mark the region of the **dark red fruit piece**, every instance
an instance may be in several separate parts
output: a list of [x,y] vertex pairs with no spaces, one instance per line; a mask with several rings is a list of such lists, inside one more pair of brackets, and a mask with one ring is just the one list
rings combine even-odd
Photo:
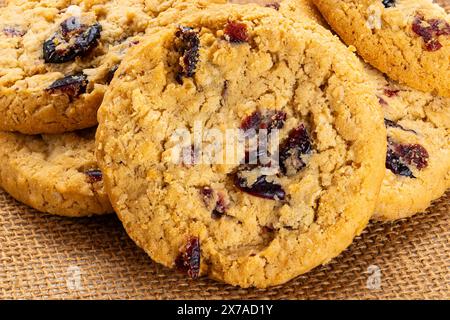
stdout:
[[179,78],[179,82],[181,82],[181,76],[189,77],[193,77],[195,73],[197,64],[199,59],[199,54],[200,40],[197,33],[192,28],[186,27],[179,27],[176,33],[176,37],[180,40],[180,45],[178,49],[182,56],[182,62],[180,65],[181,69],[178,76]]
[[386,100],[379,96],[377,96],[378,98],[379,104],[383,106],[387,106],[388,104]]
[[276,110],[269,110],[271,111],[266,111],[262,113],[258,111],[253,112],[253,113],[245,118],[241,123],[240,128],[245,131],[254,130],[254,133],[257,133],[261,129],[267,129],[269,134],[272,129],[279,129],[283,128],[285,121],[287,116],[285,112],[279,110],[275,111]]
[[11,37],[22,37],[26,32],[22,30],[18,29],[17,28],[8,26],[8,27],[3,28],[3,30],[2,30],[5,35]]
[[105,82],[106,84],[110,84],[114,76],[114,75],[117,70],[119,66],[119,64],[115,64],[117,65],[112,66],[108,71],[106,75]]
[[75,17],[71,17],[61,23],[58,31],[49,39],[44,42],[43,47],[43,56],[46,63],[63,63],[73,61],[76,57],[85,55],[98,44],[98,40],[102,29],[101,25],[97,23],[91,26],[84,25]]
[[399,156],[393,149],[389,148],[388,147],[386,158],[385,166],[395,174],[412,178],[416,178],[415,177],[410,169],[407,165],[403,163]]
[[261,129],[265,128],[269,132],[274,129],[282,129],[284,126],[285,121],[287,116],[285,112],[281,111],[273,111],[266,114],[265,121],[263,121]]
[[383,4],[385,8],[395,7],[396,3],[396,0],[382,0],[382,4]]
[[274,2],[273,3],[269,3],[264,6],[270,8],[271,8],[278,11],[280,7],[280,3]]
[[288,137],[282,143],[280,147],[279,153],[280,161],[280,168],[284,174],[293,173],[297,172],[306,166],[306,163],[301,159],[301,155],[310,154],[312,149],[312,144],[309,136],[303,124],[302,124],[296,128],[292,129],[289,133]]
[[404,131],[413,132],[411,133],[417,134],[417,132],[411,129],[407,129],[395,122],[391,120],[385,118],[384,121],[386,127],[391,127],[400,129]]
[[184,249],[180,252],[175,261],[175,265],[177,269],[181,272],[186,273],[193,279],[198,278],[200,270],[201,255],[200,246],[200,242],[198,237],[190,237],[186,244]]
[[255,131],[258,130],[261,122],[261,114],[259,111],[255,111],[250,115],[245,118],[244,119],[241,123],[240,128],[245,131],[250,131],[248,130],[254,129]]
[[82,73],[79,74],[66,76],[66,77],[59,79],[52,83],[46,90],[50,94],[58,93],[62,93],[67,95],[70,97],[76,97],[86,92],[86,88],[88,84],[87,76]]
[[254,196],[267,199],[274,200],[284,200],[285,196],[285,192],[281,186],[272,182],[268,182],[264,175],[257,178],[256,182],[249,186],[247,181],[244,177],[240,176],[240,172],[236,172],[234,179],[234,185],[242,191]]
[[232,43],[240,43],[247,42],[249,37],[247,31],[247,27],[245,24],[235,21],[229,21],[225,27],[224,32],[224,38],[228,41]]
[[86,174],[88,178],[90,183],[93,183],[102,181],[103,178],[102,173],[99,169],[91,169],[86,171],[85,170],[85,175]]
[[408,164],[413,165],[420,170],[426,168],[428,164],[429,155],[426,149],[422,146],[418,144],[409,144],[407,145],[399,145],[398,151],[402,159]]
[[415,178],[411,170],[407,165],[413,165],[420,170],[426,168],[428,164],[429,155],[426,149],[420,145],[416,144],[400,144],[396,142],[391,139],[388,139],[388,148],[386,160],[386,167],[396,174],[409,177],[411,178]]
[[271,225],[267,225],[269,226],[263,226],[262,228],[262,232],[265,233],[270,233],[275,231],[275,228]]
[[442,44],[438,41],[437,37],[444,35],[450,35],[450,25],[445,21],[441,19],[433,19],[425,20],[423,16],[417,15],[413,21],[412,28],[413,32],[422,38],[425,43],[425,49],[432,52],[438,50],[442,48]]
[[[219,219],[222,215],[226,213],[227,207],[227,205],[224,194],[222,192],[218,192],[216,200],[211,215],[213,219]],[[202,188],[201,187],[200,192],[205,207],[210,208],[212,207],[211,204],[215,197],[215,193],[213,189],[208,186],[206,186]]]
[[392,97],[397,96],[400,91],[400,90],[385,88],[384,90],[384,94],[388,97]]

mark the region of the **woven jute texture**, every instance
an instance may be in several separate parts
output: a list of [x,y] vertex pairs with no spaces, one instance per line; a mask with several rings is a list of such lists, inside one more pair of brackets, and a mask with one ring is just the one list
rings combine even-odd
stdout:
[[91,299],[308,299],[450,299],[450,193],[435,202],[426,212],[405,220],[389,223],[371,223],[346,251],[326,265],[318,268],[283,285],[264,290],[252,289],[241,289],[205,279],[194,281],[156,264],[128,238],[117,218],[112,216],[78,219],[61,218],[40,213],[18,203],[0,189],[0,299],[68,299],[72,298]]

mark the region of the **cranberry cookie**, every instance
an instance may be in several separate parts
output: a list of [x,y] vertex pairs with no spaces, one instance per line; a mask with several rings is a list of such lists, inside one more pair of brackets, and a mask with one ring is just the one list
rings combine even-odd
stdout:
[[[131,238],[157,262],[185,273],[193,278],[204,275],[235,285],[265,287],[283,283],[333,258],[346,248],[365,226],[372,214],[384,172],[386,133],[374,88],[366,80],[362,65],[354,55],[335,38],[311,31],[306,20],[295,25],[274,10],[254,5],[212,5],[209,9],[186,16],[174,24],[156,30],[145,40],[131,50],[118,69],[99,111],[99,128],[97,132],[97,156],[113,206]],[[278,155],[278,162],[251,161],[249,145],[239,152],[236,145],[225,143],[235,140],[237,131],[249,139],[264,132],[270,137],[278,136],[279,142],[270,152]],[[181,133],[193,138],[182,143],[176,139]]]
[[429,0],[316,0],[315,3],[332,28],[337,32],[348,45],[354,45],[361,56],[369,63],[393,79],[420,90],[443,96],[450,97],[450,17],[443,8]]
[[32,1],[10,0],[0,11],[0,114],[0,131],[17,131],[28,134],[45,133],[58,133],[90,127],[97,123],[96,114],[108,84],[127,49],[137,43],[136,37],[144,32],[153,13],[145,8],[144,0],[58,0]]
[[424,210],[430,205],[431,201],[440,197],[450,186],[450,98],[436,97],[398,84],[393,81],[388,80],[379,72],[368,68],[369,79],[373,80],[378,90],[379,102],[385,114],[385,123],[388,134],[387,142],[388,148],[386,160],[386,172],[375,213],[375,219],[392,220],[407,217]]
[[94,141],[95,129],[86,129],[81,131],[59,135],[28,136],[16,133],[0,133],[0,186],[18,200],[40,211],[58,215],[76,217],[109,213],[113,211],[103,187],[102,175],[96,163],[94,152]]

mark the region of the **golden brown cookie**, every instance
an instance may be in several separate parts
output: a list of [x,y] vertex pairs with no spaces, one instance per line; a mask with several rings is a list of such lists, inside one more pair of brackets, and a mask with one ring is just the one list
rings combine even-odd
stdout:
[[386,160],[386,171],[374,217],[381,220],[393,220],[411,216],[416,213],[423,211],[430,205],[431,201],[441,197],[450,186],[450,98],[437,97],[399,84],[386,78],[379,72],[367,67],[368,79],[374,81],[381,106],[385,115],[385,124],[387,128],[388,136],[387,140],[388,150]]
[[144,33],[148,22],[155,14],[146,8],[144,0],[114,0],[110,1],[96,0],[57,0],[33,1],[11,0],[0,11],[0,114],[0,131],[17,131],[28,134],[45,133],[60,133],[90,127],[97,123],[96,114],[108,84],[127,49],[138,42],[136,37]]
[[95,129],[87,129],[80,131],[59,135],[30,136],[16,133],[0,133],[0,186],[18,200],[40,211],[58,215],[76,217],[109,213],[113,211],[103,187],[102,175],[96,163],[94,152],[94,141]]
[[443,8],[429,0],[316,0],[315,3],[332,28],[337,32],[348,45],[354,45],[361,56],[369,63],[393,79],[420,90],[443,96],[450,97],[450,17]]
[[[384,171],[386,137],[380,108],[372,84],[367,82],[361,63],[337,38],[317,32],[308,20],[294,24],[274,10],[253,5],[212,5],[209,9],[183,17],[175,24],[156,29],[138,46],[132,49],[119,68],[99,112],[99,127],[97,135],[98,159],[112,204],[131,238],[157,262],[186,273],[193,278],[204,275],[235,285],[265,287],[283,283],[333,258],[346,248],[362,230],[372,214]],[[270,137],[279,137],[278,144],[269,149],[271,156],[278,155],[278,161],[250,161],[253,150],[247,144],[244,151],[233,145],[220,144],[220,138],[229,134],[237,131],[248,138],[264,132]],[[196,135],[198,127],[205,133],[199,139],[178,141],[179,134]]]

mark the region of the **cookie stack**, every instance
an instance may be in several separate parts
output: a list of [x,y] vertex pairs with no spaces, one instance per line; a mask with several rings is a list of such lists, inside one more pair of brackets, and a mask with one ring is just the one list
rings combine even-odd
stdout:
[[[43,212],[74,217],[116,212],[129,236],[155,261],[195,279],[202,275],[242,287],[264,287],[280,284],[331,260],[350,245],[371,219],[391,220],[407,217],[424,210],[450,186],[450,19],[443,9],[429,1],[333,0],[284,0],[280,3],[240,4],[217,0],[152,1],[136,0],[55,0],[33,1],[9,0],[0,5],[0,157],[0,186],[17,199]],[[331,27],[348,46],[331,33]]]

